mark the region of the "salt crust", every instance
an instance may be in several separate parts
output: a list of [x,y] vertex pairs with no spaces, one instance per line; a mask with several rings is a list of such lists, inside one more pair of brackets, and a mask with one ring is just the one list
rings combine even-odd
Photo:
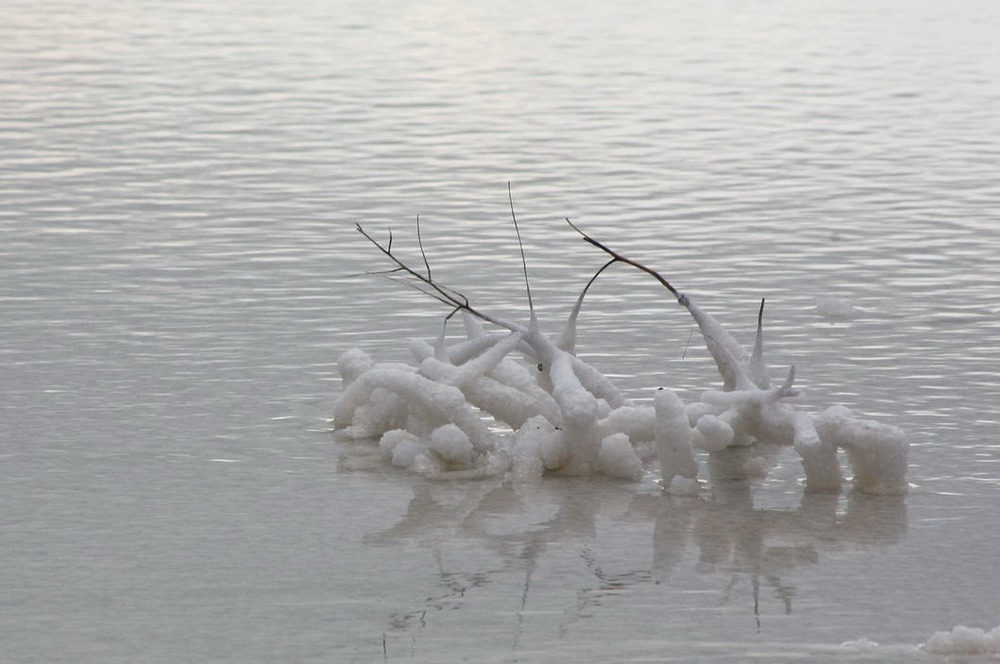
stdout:
[[[672,492],[695,492],[699,472],[698,453],[713,453],[762,441],[791,445],[801,458],[807,491],[839,491],[844,481],[838,451],[846,452],[855,490],[876,494],[900,494],[906,491],[908,441],[902,430],[892,425],[860,419],[840,405],[815,414],[796,409],[795,367],[780,385],[773,387],[763,355],[763,334],[760,319],[752,352],[748,352],[709,314],[680,293],[678,301],[695,319],[723,379],[723,389],[705,391],[698,400],[685,404],[676,393],[663,387],[655,392],[653,407],[632,404],[595,368],[575,356],[575,311],[564,331],[554,340],[544,335],[534,317],[528,326],[505,323],[511,333],[487,332],[479,321],[466,314],[466,340],[446,344],[444,334],[431,342],[413,341],[409,346],[417,365],[377,363],[361,349],[349,349],[337,360],[344,387],[334,406],[334,428],[347,439],[376,441],[383,457],[394,466],[434,478],[465,478],[508,474],[518,481],[535,481],[547,473],[582,475],[596,473],[632,481],[640,479],[654,456]],[[766,461],[756,456],[743,468],[747,476],[762,477],[770,470]]]
[[989,631],[979,628],[971,628],[960,625],[949,631],[941,631],[934,633],[922,647],[927,652],[934,655],[951,656],[976,655],[993,655],[1000,654],[1000,626],[996,627]]

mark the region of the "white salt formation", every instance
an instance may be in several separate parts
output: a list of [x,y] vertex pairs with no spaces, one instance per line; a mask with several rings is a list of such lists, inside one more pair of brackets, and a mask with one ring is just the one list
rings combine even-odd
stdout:
[[958,626],[950,631],[941,631],[934,633],[923,647],[925,651],[934,655],[949,656],[1000,655],[1000,625],[987,632],[983,629]]
[[656,393],[654,404],[656,415],[656,440],[662,476],[666,483],[676,476],[689,479],[696,479],[698,472],[698,466],[695,460],[692,445],[692,432],[683,402],[672,390],[660,388]]
[[[377,441],[379,454],[392,465],[435,478],[465,478],[507,474],[517,481],[536,481],[546,473],[583,475],[597,473],[629,480],[639,480],[656,459],[664,487],[672,493],[698,495],[699,453],[713,454],[760,441],[789,445],[800,455],[808,491],[838,491],[844,481],[838,452],[845,452],[856,491],[880,494],[905,493],[908,443],[902,430],[890,425],[857,419],[847,408],[835,406],[815,415],[796,408],[790,400],[802,396],[794,386],[796,371],[791,367],[783,384],[773,387],[764,355],[762,302],[758,313],[756,338],[749,353],[715,318],[652,271],[616,253],[585,235],[586,240],[614,257],[602,269],[620,261],[653,274],[694,318],[723,379],[722,389],[706,390],[698,400],[686,404],[669,388],[656,391],[652,407],[632,404],[600,371],[575,356],[577,318],[590,281],[579,297],[561,333],[554,340],[543,333],[533,310],[528,325],[501,320],[473,309],[463,295],[441,285],[406,265],[362,230],[363,234],[398,266],[388,274],[403,273],[424,293],[462,313],[466,339],[448,342],[443,331],[431,342],[415,341],[409,346],[417,366],[376,363],[360,349],[347,350],[337,361],[345,388],[334,406],[334,425],[339,434],[350,439]],[[771,464],[754,454],[744,467],[746,476],[765,476]],[[487,331],[484,320],[500,331]]]

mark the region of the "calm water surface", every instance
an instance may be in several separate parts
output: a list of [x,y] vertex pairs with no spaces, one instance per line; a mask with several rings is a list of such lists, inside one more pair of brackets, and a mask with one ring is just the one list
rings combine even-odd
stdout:
[[[426,3],[102,2],[6,1],[0,37],[0,642],[8,662],[297,662],[930,661],[916,647],[937,630],[1000,625],[1000,184],[1000,6],[992,2],[810,2]],[[758,299],[766,296],[771,359],[779,367],[795,364],[813,410],[837,403],[910,432],[912,491],[904,498],[804,495],[795,454],[775,449],[773,474],[752,485],[727,480],[735,453],[707,464],[712,487],[697,501],[662,496],[652,474],[640,484],[557,478],[527,488],[497,482],[433,483],[379,467],[351,471],[326,422],[340,385],[335,358],[354,345],[384,360],[405,360],[405,338],[436,335],[443,311],[404,288],[348,275],[383,266],[352,227],[394,228],[399,248],[413,249],[417,213],[437,275],[494,314],[523,319],[526,307],[506,193],[512,183],[539,312],[554,328],[602,258],[572,235],[564,216],[660,270],[738,332],[752,333]],[[650,281],[620,270],[597,284],[582,317],[579,351],[639,401],[666,384],[690,398],[716,383],[710,358],[690,340],[691,321]]]

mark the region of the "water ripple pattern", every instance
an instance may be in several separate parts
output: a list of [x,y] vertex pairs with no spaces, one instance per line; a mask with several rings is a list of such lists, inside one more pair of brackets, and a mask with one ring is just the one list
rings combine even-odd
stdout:
[[[733,650],[844,662],[855,656],[813,646],[877,634],[903,644],[987,615],[995,628],[999,590],[988,567],[1000,484],[1000,180],[1000,4],[986,0],[769,3],[626,0],[618,3],[338,2],[7,0],[0,23],[0,521],[5,543],[0,620],[8,661],[375,661],[393,615],[411,630],[415,658],[443,662],[474,647],[422,632],[420,604],[380,605],[380,582],[404,578],[396,595],[439,597],[434,606],[462,606],[464,588],[488,588],[515,564],[499,535],[471,537],[429,516],[403,544],[440,535],[484,569],[443,574],[443,590],[427,591],[422,568],[392,547],[374,549],[364,535],[391,530],[412,485],[397,477],[342,474],[324,421],[339,385],[335,357],[355,345],[386,361],[405,358],[405,337],[436,335],[443,312],[412,292],[381,280],[348,276],[383,266],[352,226],[359,221],[383,238],[391,225],[400,250],[416,261],[415,215],[437,275],[495,314],[522,320],[528,315],[505,187],[511,181],[539,313],[553,329],[602,259],[567,228],[564,217],[662,272],[747,341],[762,297],[773,364],[795,364],[812,405],[842,404],[911,432],[913,492],[891,515],[910,536],[876,562],[829,549],[794,617],[769,616],[785,632],[739,637],[746,625],[720,608],[704,609],[696,582],[677,592],[701,624],[721,620],[712,642],[692,640],[683,619],[670,613],[646,562],[612,575],[597,560],[621,534],[609,513],[581,525],[544,516],[546,540],[511,508],[504,512],[531,553],[586,551],[550,576],[539,570],[538,586],[587,575],[573,620],[548,624],[560,609],[518,615],[517,643],[544,653],[568,632],[567,651],[647,661],[664,646],[637,634],[629,650],[609,651],[618,641],[576,627],[592,614],[615,630],[630,625],[628,608],[608,609],[621,591],[649,604],[690,659],[724,661]],[[581,319],[579,351],[640,402],[665,383],[690,396],[715,384],[711,360],[693,337],[691,322],[654,282],[616,266],[590,293]],[[871,584],[899,602],[871,614],[840,609],[874,599],[842,587],[839,574],[870,565]],[[493,600],[523,601],[521,577],[468,613],[441,611],[499,631]],[[631,537],[673,517],[637,496]],[[793,484],[765,486],[759,499],[783,505],[800,490]],[[434,512],[445,499],[416,485],[413,504]],[[654,557],[684,556],[656,526]],[[844,514],[835,503],[803,514]],[[691,518],[717,522],[708,507]]]

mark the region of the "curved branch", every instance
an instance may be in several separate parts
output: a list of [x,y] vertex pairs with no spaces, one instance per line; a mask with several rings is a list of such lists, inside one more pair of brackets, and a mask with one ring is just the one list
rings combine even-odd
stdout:
[[600,249],[611,256],[614,262],[621,262],[632,266],[652,276],[671,292],[679,301],[683,295],[669,283],[661,274],[650,268],[613,250],[604,244],[588,235],[574,224],[566,217],[567,223],[582,236],[585,241]]

